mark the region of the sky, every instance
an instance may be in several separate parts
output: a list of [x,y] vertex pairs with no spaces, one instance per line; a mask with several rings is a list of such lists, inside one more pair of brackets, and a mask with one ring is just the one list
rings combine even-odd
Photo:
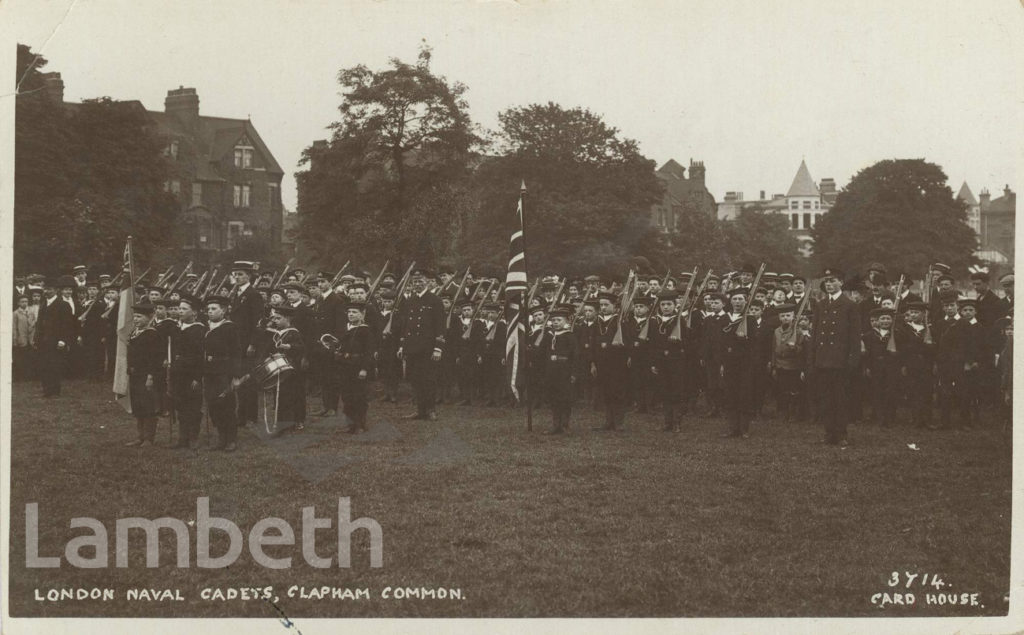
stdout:
[[729,191],[743,191],[746,198],[786,191],[803,159],[816,181],[832,176],[842,188],[857,171],[885,158],[922,158],[942,165],[955,192],[966,179],[976,195],[986,186],[997,197],[1006,183],[1019,190],[1023,53],[1016,40],[1024,27],[1024,5],[1013,0],[824,2],[820,0],[754,1],[603,2],[523,0],[519,2],[247,0],[148,2],[115,0],[9,0],[0,7],[4,28],[50,61],[45,70],[62,72],[66,101],[102,96],[140,100],[149,110],[161,110],[168,89],[184,86],[198,89],[201,114],[250,118],[286,172],[281,192],[287,209],[295,210],[294,176],[303,148],[328,135],[327,126],[339,116],[338,70],[358,64],[383,69],[391,56],[414,62],[422,41],[432,46],[434,72],[467,85],[471,117],[482,127],[495,128],[502,109],[547,101],[588,108],[640,144],[641,151],[660,165],[671,158],[686,166],[691,158],[705,162],[708,188],[718,201]]

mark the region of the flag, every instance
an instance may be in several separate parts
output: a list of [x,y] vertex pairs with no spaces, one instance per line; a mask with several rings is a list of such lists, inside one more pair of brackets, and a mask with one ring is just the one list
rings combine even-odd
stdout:
[[134,293],[134,270],[131,246],[131,238],[129,235],[124,252],[123,274],[119,301],[117,321],[117,337],[116,360],[113,385],[114,400],[124,408],[126,412],[131,413],[127,359],[128,342],[134,328],[133,317]]
[[507,303],[507,317],[509,326],[506,339],[506,364],[510,369],[509,377],[511,390],[516,399],[520,399],[519,387],[522,381],[522,369],[521,364],[523,357],[521,350],[526,331],[525,318],[528,308],[524,306],[527,287],[527,280],[523,215],[523,202],[526,190],[525,183],[523,181],[516,211],[516,217],[510,238],[509,259],[505,288]]

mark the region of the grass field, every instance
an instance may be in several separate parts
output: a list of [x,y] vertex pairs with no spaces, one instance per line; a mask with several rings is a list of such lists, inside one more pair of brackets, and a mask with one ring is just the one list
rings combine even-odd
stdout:
[[[688,417],[680,434],[661,433],[658,416],[629,415],[627,432],[592,432],[600,417],[588,408],[576,409],[570,435],[548,438],[549,412],[536,413],[534,432],[526,434],[522,410],[445,406],[438,422],[403,422],[410,404],[371,403],[370,422],[378,427],[363,439],[333,432],[338,423],[315,421],[300,435],[268,442],[245,430],[235,454],[122,447],[134,434],[134,421],[112,402],[106,385],[67,381],[62,398],[41,401],[37,384],[14,384],[13,405],[10,613],[16,616],[275,616],[278,608],[291,617],[370,616],[857,616],[1002,615],[1007,611],[1011,523],[1011,437],[992,424],[974,432],[937,432],[852,426],[850,449],[819,445],[820,431],[810,424],[756,423],[748,440],[719,439],[723,421]],[[370,516],[384,528],[384,568],[370,568],[366,532],[356,534],[351,568],[314,569],[303,561],[299,547],[267,547],[269,555],[294,557],[291,569],[273,570],[257,565],[247,551],[227,569],[196,569],[193,535],[191,568],[175,568],[173,533],[161,531],[161,567],[146,569],[142,536],[132,539],[128,569],[114,568],[114,519],[127,517],[195,519],[197,497],[210,496],[213,515],[229,518],[246,532],[257,520],[271,515],[286,519],[301,536],[301,507],[316,505],[318,516],[335,516],[338,497],[351,497],[353,518]],[[71,517],[90,516],[104,522],[110,537],[109,569],[28,569],[25,565],[25,504],[38,502],[40,555],[60,555],[68,539],[86,532],[68,528]],[[978,606],[927,605],[919,577],[906,590],[903,572],[941,576],[947,593],[978,593]],[[313,600],[287,596],[289,585],[369,588],[370,600]],[[116,601],[36,602],[35,589],[116,588]],[[202,588],[273,587],[277,608],[266,600],[208,601],[200,598]],[[383,599],[380,591],[387,587],[461,588],[461,600]],[[183,602],[126,602],[123,592],[130,587],[180,589]],[[916,605],[879,608],[870,601],[875,593],[913,592]],[[318,536],[318,554],[325,558],[337,550],[329,530]],[[214,533],[213,553],[222,553],[227,543]],[[157,440],[167,444],[167,420],[162,419]],[[900,571],[900,588],[887,585],[893,571]]]

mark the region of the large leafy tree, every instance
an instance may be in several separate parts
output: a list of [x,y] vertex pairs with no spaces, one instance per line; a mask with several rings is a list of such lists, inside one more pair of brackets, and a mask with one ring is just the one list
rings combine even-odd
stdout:
[[326,145],[313,144],[304,152],[302,163],[309,168],[296,174],[299,193],[299,239],[314,256],[328,264],[347,259],[363,261],[415,259],[428,265],[450,255],[452,210],[447,205],[467,176],[471,149],[480,141],[468,116],[464,85],[434,74],[430,67],[430,48],[423,47],[414,65],[392,57],[389,68],[375,71],[361,65],[341,70],[338,79],[343,91],[340,120],[330,125],[334,135]]
[[650,222],[650,207],[662,197],[663,187],[654,174],[654,163],[640,154],[636,141],[621,137],[618,129],[606,124],[601,117],[584,108],[567,108],[551,103],[512,108],[499,114],[500,129],[493,137],[499,154],[482,162],[475,175],[481,199],[481,211],[471,221],[465,235],[464,252],[474,261],[500,267],[507,256],[507,241],[521,181],[527,182],[526,232],[528,265],[532,273],[550,270],[578,274],[594,272],[608,274],[623,273],[633,255],[648,253],[655,237]]
[[860,271],[869,263],[875,261],[885,264],[890,271],[922,275],[930,263],[943,262],[962,272],[970,262],[977,243],[973,230],[966,224],[966,207],[954,195],[940,166],[920,159],[882,160],[860,171],[838,196],[832,209],[821,217],[813,231],[815,242],[815,257],[819,264],[837,267],[849,272]]
[[99,266],[108,270],[119,268],[126,237],[131,234],[140,263],[160,257],[171,229],[179,206],[163,187],[171,169],[162,154],[163,144],[156,135],[144,110],[136,102],[117,102],[103,98],[72,105],[60,103],[44,90],[44,79],[39,71],[47,61],[31,52],[28,46],[18,45],[18,70],[19,84],[16,109],[15,246],[15,268],[57,275],[77,263]]

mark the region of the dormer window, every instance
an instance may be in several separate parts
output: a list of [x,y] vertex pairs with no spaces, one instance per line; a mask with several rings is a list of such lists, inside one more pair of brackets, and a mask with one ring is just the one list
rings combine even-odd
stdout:
[[253,148],[244,146],[236,146],[234,150],[234,164],[236,168],[247,169],[251,169],[253,161]]

